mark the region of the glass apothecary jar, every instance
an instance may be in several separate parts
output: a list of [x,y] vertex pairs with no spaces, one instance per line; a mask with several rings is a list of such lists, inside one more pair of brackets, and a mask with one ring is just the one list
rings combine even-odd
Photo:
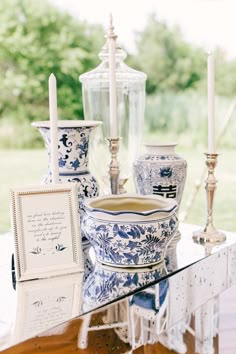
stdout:
[[[144,124],[145,94],[145,84],[147,76],[142,72],[130,68],[124,61],[126,57],[126,53],[120,48],[116,46],[116,76],[117,112],[118,134],[120,138],[120,145],[118,157],[120,168],[119,193],[124,191],[122,187],[131,175],[133,163],[140,151],[142,135]],[[106,43],[100,52],[99,57],[101,61],[100,65],[93,70],[83,74],[79,78],[82,84],[84,116],[86,120],[96,120],[104,122],[99,131],[94,138],[92,144],[94,164],[96,170],[108,190],[110,185],[109,182],[108,165],[110,161],[110,155],[108,145],[106,138],[110,137],[110,122],[109,99],[109,60],[108,43]]]

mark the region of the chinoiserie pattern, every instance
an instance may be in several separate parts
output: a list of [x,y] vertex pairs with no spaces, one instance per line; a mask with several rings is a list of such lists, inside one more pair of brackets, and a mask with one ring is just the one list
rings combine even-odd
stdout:
[[164,262],[159,265],[153,269],[141,269],[143,268],[133,270],[125,269],[118,272],[110,267],[105,267],[99,263],[96,263],[96,266],[87,279],[84,286],[83,295],[85,301],[84,306],[84,310],[88,310],[92,308],[98,304],[100,305],[109,301],[133,291],[144,286],[148,283],[156,281],[167,274]]
[[[58,128],[58,154],[59,176],[59,183],[73,182],[77,183],[78,193],[78,209],[82,218],[84,211],[83,203],[85,198],[92,198],[98,196],[99,192],[98,184],[96,180],[89,171],[88,166],[89,144],[90,135],[94,128],[101,124],[100,122],[78,121],[59,121]],[[48,122],[36,122],[32,124],[38,128],[44,140],[48,156],[48,174],[43,179],[43,183],[50,183],[51,179],[50,160],[51,160],[50,141],[50,127]],[[82,234],[82,240],[86,241],[83,232]]]
[[162,219],[144,222],[138,224],[134,222],[109,222],[103,223],[99,220],[85,214],[82,223],[82,227],[85,234],[94,248],[97,259],[102,263],[119,266],[127,267],[151,265],[162,261],[164,257],[165,250],[168,243],[174,235],[178,227],[178,221],[175,213],[169,218],[164,218]]
[[[98,195],[98,185],[96,179],[92,176],[88,170],[88,160],[89,138],[91,132],[93,128],[91,127],[76,127],[72,128],[59,128],[58,158],[60,182],[78,182],[78,195],[81,200],[84,197],[94,197]],[[50,130],[47,128],[39,128],[44,140],[47,148],[49,159],[49,166],[50,164]],[[48,183],[50,179],[50,171],[44,182]]]
[[162,196],[166,198],[172,198],[176,199],[178,206],[180,206],[186,179],[187,164],[185,160],[181,157],[175,153],[167,154],[159,153],[157,149],[157,152],[148,152],[141,156],[135,161],[134,166],[134,178],[137,192],[140,194],[153,194]]

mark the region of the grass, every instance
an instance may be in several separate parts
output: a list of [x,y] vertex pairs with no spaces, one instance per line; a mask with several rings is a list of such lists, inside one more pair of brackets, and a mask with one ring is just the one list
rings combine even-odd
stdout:
[[[47,155],[45,150],[0,150],[1,171],[0,180],[0,232],[2,233],[10,229],[10,203],[9,192],[10,188],[14,186],[39,184],[43,176],[47,171]],[[214,218],[216,227],[231,231],[236,231],[236,224],[234,219],[236,207],[236,173],[235,154],[235,150],[224,149],[218,159],[218,165],[216,169],[216,176],[219,182],[217,186],[214,207]],[[185,157],[188,163],[188,172],[187,179],[180,211],[180,216],[184,214],[186,206],[193,191],[196,181],[198,181],[202,173],[205,163],[203,151],[194,149],[177,150],[181,156]],[[187,216],[185,222],[204,225],[206,217],[206,198],[203,184],[200,188],[194,203]],[[129,191],[133,189],[132,183],[129,183]]]
[[10,226],[10,189],[14,186],[19,186],[34,185],[39,184],[42,177],[47,171],[47,156],[45,150],[0,150],[1,171],[0,180],[0,233],[9,230]]
[[[172,92],[165,92],[157,94],[154,96],[147,96],[145,116],[145,127],[148,131],[149,135],[155,132],[154,134],[161,133],[166,142],[169,134],[176,137],[181,141],[181,146],[190,146],[202,144],[202,142],[207,142],[207,96],[195,91],[185,91],[177,94]],[[230,108],[235,104],[235,100],[227,97],[217,96],[215,98],[215,105],[216,135],[219,135],[226,122]],[[228,148],[236,148],[234,137],[236,133],[236,109],[231,110],[231,119],[227,128],[220,140],[220,143]]]
[[[147,95],[145,107],[145,122],[144,129],[149,138],[153,136],[159,136],[166,141],[172,137],[177,137],[181,142],[181,146],[188,147],[196,146],[207,141],[207,96],[197,91],[188,90],[176,93],[170,91],[160,92],[154,95]],[[0,149],[4,149],[8,148],[13,149],[43,149],[44,145],[41,135],[37,129],[33,128],[27,118],[21,119],[16,115],[15,117],[3,116],[0,117]],[[225,125],[228,115],[229,110],[236,101],[232,98],[221,96],[215,96],[215,103],[216,135],[220,135],[222,129]],[[219,143],[228,148],[236,148],[236,142],[234,138],[236,134],[236,109],[233,109],[228,127],[221,138]]]
[[[227,150],[221,150],[221,154],[218,158],[218,164],[215,171],[215,175],[218,180],[214,203],[214,223],[217,228],[232,231],[236,231],[235,217],[236,203],[236,183],[235,185],[236,177],[235,150],[225,149]],[[186,209],[188,201],[194,190],[197,183],[198,183],[203,171],[205,167],[205,157],[202,152],[189,150],[187,151],[182,151],[181,155],[185,157],[188,163],[188,171],[187,180],[180,212],[180,217]],[[204,225],[206,220],[206,196],[204,187],[205,183],[203,183],[199,190],[194,203],[187,216],[186,222],[202,225]]]

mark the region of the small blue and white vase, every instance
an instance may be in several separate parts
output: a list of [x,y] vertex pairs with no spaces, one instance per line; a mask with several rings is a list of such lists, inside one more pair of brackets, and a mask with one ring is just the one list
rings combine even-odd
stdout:
[[[84,211],[83,206],[83,202],[85,198],[92,198],[98,196],[99,192],[98,184],[94,176],[92,176],[88,168],[89,141],[91,132],[102,123],[97,121],[71,120],[58,120],[58,154],[59,176],[59,183],[73,182],[77,182],[78,188],[78,196],[79,210],[82,217]],[[38,129],[43,137],[48,156],[48,174],[43,179],[43,183],[50,183],[51,179],[50,161],[51,157],[50,146],[50,121],[42,121],[40,122],[33,122],[32,125]],[[83,237],[83,241],[85,241],[84,236]]]
[[158,195],[168,198],[172,198],[176,200],[179,208],[181,201],[186,180],[187,164],[186,160],[178,155],[175,151],[176,143],[171,143],[169,144],[145,144],[146,152],[134,162],[134,179],[136,190],[138,194],[151,195],[151,194]]

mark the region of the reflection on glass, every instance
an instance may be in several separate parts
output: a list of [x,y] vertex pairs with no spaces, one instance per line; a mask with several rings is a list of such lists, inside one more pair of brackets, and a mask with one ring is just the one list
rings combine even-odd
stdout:
[[[106,328],[112,332],[122,349],[121,353],[128,353],[136,345],[142,345],[144,337],[149,343],[153,341],[161,343],[166,347],[180,353],[184,353],[185,347],[183,339],[188,332],[198,343],[199,353],[204,353],[205,348],[212,348],[213,339],[217,333],[217,298],[220,293],[236,282],[236,246],[234,234],[227,234],[227,242],[223,245],[218,245],[211,250],[212,254],[206,255],[204,246],[192,243],[192,229],[186,229],[186,224],[181,238],[170,244],[166,257],[166,264],[160,264],[157,268],[122,269],[106,267],[96,263],[89,247],[86,251],[89,255],[83,291],[84,300],[79,297],[83,280],[74,275],[69,283],[70,276],[47,279],[16,284],[17,292],[12,287],[10,258],[13,250],[9,249],[8,264],[0,258],[1,299],[0,304],[0,346],[1,350],[13,344],[17,341],[35,335],[34,329],[41,331],[54,325],[50,320],[56,319],[55,325],[78,315],[81,306],[81,314],[86,311],[95,310],[87,315],[79,318],[77,331],[73,328],[75,321],[67,323],[69,331],[78,334],[78,346],[90,348],[88,337],[95,333],[97,337],[104,328],[103,341],[107,344]],[[56,301],[60,296],[68,297],[68,302]],[[43,341],[43,337],[33,339],[38,343]],[[57,331],[50,330],[47,335],[53,335]],[[66,338],[61,333],[61,340],[67,342]],[[195,314],[190,324],[191,314],[194,310]],[[106,305],[101,311],[96,310],[102,305]],[[209,302],[216,298],[213,307]],[[116,347],[114,353],[120,353]],[[201,333],[207,334],[206,339]],[[112,301],[116,303],[108,306]],[[203,342],[205,346],[199,346]],[[15,325],[16,311],[17,316]]]
[[[116,343],[116,348],[113,348],[115,353],[129,353],[143,345],[148,344],[160,343],[169,349],[182,353],[186,353],[186,346],[184,342],[184,332],[186,331],[189,320],[185,318],[171,330],[168,330],[169,318],[171,315],[169,311],[169,280],[166,279],[157,284],[134,294],[129,297],[109,306],[105,309],[88,314],[82,317],[83,321],[78,334],[78,348],[83,349],[98,349],[90,341],[96,331],[97,337],[102,336]],[[126,346],[126,351],[122,351],[122,344]],[[109,345],[106,340],[104,344],[104,348]]]
[[[166,279],[161,282],[142,291],[136,293],[127,298],[106,307],[83,316],[78,335],[78,348],[96,351],[98,348],[102,351],[113,345],[113,352],[117,354],[126,353],[131,353],[138,348],[147,344],[153,345],[153,350],[157,350],[162,346],[177,353],[182,354],[187,353],[186,337],[188,337],[188,343],[191,338],[193,349],[195,341],[195,351],[190,351],[193,353],[203,354],[214,353],[214,341],[216,343],[216,339],[218,331],[218,308],[217,304],[218,298],[212,300],[195,311],[195,316],[183,315],[175,325],[169,326],[174,321],[176,321],[174,311],[170,312],[170,304],[173,300],[175,296],[170,296],[172,290],[170,281]],[[175,307],[181,306],[181,300],[175,300]],[[99,339],[94,342],[95,335]],[[98,341],[101,337],[101,343]]]
[[16,284],[17,300],[17,306],[14,336],[14,343],[25,340],[76,316],[80,315],[82,282],[83,273],[78,273],[78,274],[56,277],[49,279],[44,279],[22,282]]
[[125,268],[115,268],[96,263],[93,272],[89,276],[86,281],[83,288],[83,295],[84,299],[83,306],[83,310],[87,311],[113,300],[128,294],[137,289],[139,289],[150,283],[157,281],[167,274],[164,261],[162,263],[150,269],[146,268],[127,269]]
[[165,330],[167,324],[168,318],[168,291],[169,285],[168,278],[160,283],[143,291],[139,292],[131,297],[130,306],[130,313],[132,340],[132,347],[135,348],[146,343],[156,343],[158,334]]

